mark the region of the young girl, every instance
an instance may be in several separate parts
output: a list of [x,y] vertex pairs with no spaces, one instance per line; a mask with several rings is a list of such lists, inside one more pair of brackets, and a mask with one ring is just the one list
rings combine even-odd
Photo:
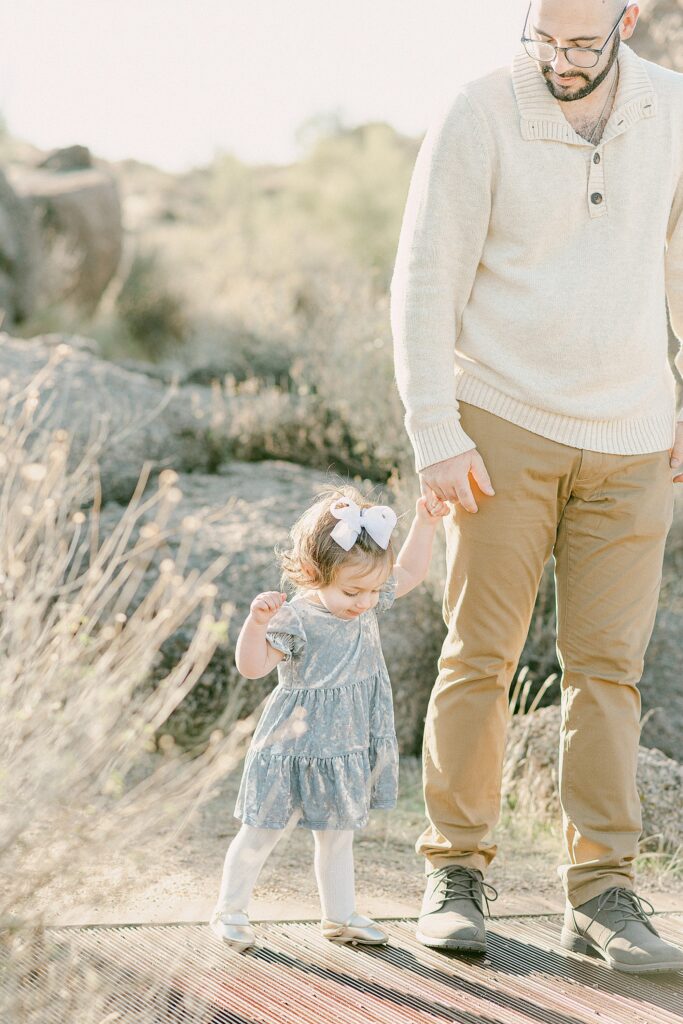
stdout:
[[278,554],[284,580],[298,588],[289,603],[284,592],[267,591],[256,595],[238,638],[235,658],[238,671],[247,678],[261,678],[277,666],[278,684],[267,701],[248,749],[234,814],[243,824],[227,850],[219,895],[209,923],[214,934],[238,950],[253,945],[255,938],[247,913],[249,899],[265,860],[289,827],[311,828],[314,840],[314,868],[322,909],[321,933],[332,941],[372,944],[386,943],[387,937],[374,921],[355,912],[353,841],[355,831],[367,825],[370,808],[394,808],[397,796],[398,760],[391,687],[380,644],[377,616],[424,580],[430,563],[435,527],[449,509],[447,503],[422,497],[416,501],[416,515],[396,561],[390,538],[398,517],[389,506],[370,504],[352,484],[323,490],[290,531],[291,546]]

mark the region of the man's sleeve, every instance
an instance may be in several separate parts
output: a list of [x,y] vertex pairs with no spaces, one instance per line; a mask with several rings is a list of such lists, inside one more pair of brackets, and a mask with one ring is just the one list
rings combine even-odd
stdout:
[[[667,233],[667,245],[665,257],[665,283],[670,323],[675,336],[679,343],[679,349],[674,359],[674,363],[681,379],[683,380],[683,176],[679,182],[672,207]],[[677,421],[683,420],[683,405],[678,411]]]
[[391,284],[391,318],[396,384],[405,409],[405,427],[414,450],[416,471],[477,446],[461,427],[454,381],[454,349],[462,314],[470,294],[488,229],[491,206],[491,165],[478,121],[468,98],[462,93],[433,119],[420,146],[409,188]]

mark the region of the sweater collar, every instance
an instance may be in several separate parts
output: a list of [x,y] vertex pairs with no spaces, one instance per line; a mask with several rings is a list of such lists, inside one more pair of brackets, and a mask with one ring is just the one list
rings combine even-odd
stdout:
[[[561,110],[562,104],[551,95],[537,64],[523,49],[514,55],[512,66],[512,82],[520,114],[520,131],[525,140],[549,139],[582,145],[591,145],[572,128]],[[654,116],[656,112],[656,96],[652,82],[645,68],[645,62],[622,39],[619,50],[619,80],[613,108],[600,140],[601,145],[618,135],[642,118]]]

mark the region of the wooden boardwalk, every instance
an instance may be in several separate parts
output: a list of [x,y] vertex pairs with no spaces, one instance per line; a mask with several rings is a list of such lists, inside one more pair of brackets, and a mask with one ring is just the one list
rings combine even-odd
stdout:
[[[17,1003],[13,1021],[39,1021],[43,1024],[76,1024],[92,1019],[77,1008],[79,995],[92,991],[93,1006],[99,982],[106,983],[106,1015],[93,1016],[92,1021],[171,1024],[344,1024],[350,1022],[393,1024],[449,1021],[470,1024],[679,1024],[683,1021],[683,973],[631,976],[609,970],[600,960],[570,954],[559,947],[560,914],[492,918],[487,921],[489,950],[485,956],[465,956],[426,949],[414,939],[415,920],[404,918],[381,922],[390,935],[388,947],[335,946],[320,937],[318,922],[270,922],[257,925],[257,946],[238,954],[219,942],[203,922],[194,924],[94,926],[46,929],[30,950],[31,964],[15,987]],[[683,913],[656,915],[657,928],[664,937],[683,945]],[[29,1011],[41,1007],[41,1016],[31,1016]]]

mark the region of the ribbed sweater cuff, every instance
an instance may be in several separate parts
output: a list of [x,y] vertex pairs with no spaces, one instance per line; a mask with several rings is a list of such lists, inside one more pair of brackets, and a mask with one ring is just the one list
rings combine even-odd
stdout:
[[573,447],[617,454],[633,454],[660,451],[671,447],[674,432],[673,409],[635,420],[615,418],[594,420],[572,417],[537,408],[503,393],[483,381],[464,373],[457,378],[457,400],[485,409],[502,418],[540,435]]
[[416,431],[408,432],[415,454],[415,467],[417,472],[437,462],[453,457],[476,447],[476,443],[468,436],[461,426],[459,418],[455,417]]

